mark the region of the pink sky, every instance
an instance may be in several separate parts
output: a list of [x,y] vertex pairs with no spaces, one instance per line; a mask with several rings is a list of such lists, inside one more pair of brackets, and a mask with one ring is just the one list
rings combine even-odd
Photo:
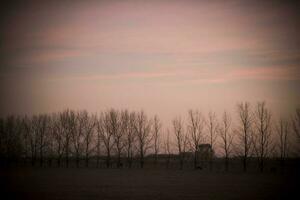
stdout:
[[128,1],[123,1],[55,1],[51,3],[42,3],[34,2],[22,6],[10,5],[8,11],[4,12],[5,17],[2,24],[2,37],[0,78],[1,82],[1,115],[12,113],[33,113],[58,111],[66,108],[83,109],[93,112],[98,112],[109,107],[133,109],[137,110],[144,109],[150,114],[157,114],[167,123],[176,115],[183,115],[191,108],[197,108],[206,114],[210,109],[222,113],[225,109],[233,112],[237,102],[248,100],[253,103],[263,100],[277,113],[287,114],[299,105],[300,61],[299,14],[295,5],[277,2],[217,1]]

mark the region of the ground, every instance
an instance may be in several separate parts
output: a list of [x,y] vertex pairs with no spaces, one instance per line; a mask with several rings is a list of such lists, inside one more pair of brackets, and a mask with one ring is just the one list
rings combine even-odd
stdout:
[[81,199],[164,199],[180,200],[187,199],[270,199],[292,199],[292,193],[294,193],[296,188],[296,176],[282,175],[275,173],[267,173],[263,174],[259,173],[213,173],[194,170],[138,169],[98,169],[84,168],[78,169],[74,168],[70,169],[62,168],[18,168],[14,169],[1,169],[0,177],[3,185],[1,188],[8,199],[70,199],[74,200]]

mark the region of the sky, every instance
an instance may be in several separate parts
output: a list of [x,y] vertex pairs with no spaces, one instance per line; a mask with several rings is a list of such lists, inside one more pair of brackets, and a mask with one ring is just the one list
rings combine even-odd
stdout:
[[5,116],[9,114],[32,114],[60,111],[67,108],[78,110],[85,109],[92,113],[111,108],[137,110],[144,110],[151,115],[158,114],[165,123],[169,122],[173,117],[187,114],[188,109],[198,109],[205,114],[210,110],[220,113],[226,110],[234,114],[237,102],[248,101],[254,104],[258,101],[265,100],[274,113],[286,115],[294,111],[300,101],[300,22],[299,3],[291,1],[226,1],[158,0],[148,1],[144,0],[102,1],[57,1],[35,1],[6,3],[1,6],[0,83],[0,115]]

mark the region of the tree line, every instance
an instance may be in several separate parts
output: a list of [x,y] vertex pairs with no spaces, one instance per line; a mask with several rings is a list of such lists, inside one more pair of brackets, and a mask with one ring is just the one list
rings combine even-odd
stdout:
[[[144,168],[146,156],[151,154],[156,165],[160,156],[164,155],[166,166],[169,165],[171,156],[176,154],[178,160],[179,168],[183,169],[186,153],[193,152],[193,164],[196,169],[198,164],[197,153],[199,145],[206,143],[210,145],[212,153],[217,152],[223,159],[226,172],[228,170],[230,158],[234,156],[240,158],[244,171],[247,171],[249,158],[256,158],[260,171],[264,170],[266,159],[276,156],[280,161],[280,165],[284,167],[286,159],[291,151],[291,142],[295,137],[300,142],[300,111],[298,107],[290,118],[275,120],[265,102],[259,102],[253,106],[248,102],[237,103],[236,110],[237,119],[234,124],[231,115],[225,111],[219,119],[214,111],[204,115],[198,110],[189,110],[185,119],[180,116],[174,117],[168,129],[164,129],[161,121],[158,116],[150,117],[143,111],[134,111],[110,109],[98,114],[91,114],[86,111],[65,110],[57,113],[28,116],[11,115],[0,119],[0,159],[1,165],[9,165],[13,163],[30,161],[31,165],[50,166],[55,162],[57,166],[63,165],[68,167],[73,160],[78,168],[83,161],[87,168],[92,158],[98,167],[104,157],[106,167],[111,168],[113,161],[119,169],[125,165],[131,169],[134,160],[138,160],[140,167]],[[213,157],[209,158],[209,169],[213,170]]]

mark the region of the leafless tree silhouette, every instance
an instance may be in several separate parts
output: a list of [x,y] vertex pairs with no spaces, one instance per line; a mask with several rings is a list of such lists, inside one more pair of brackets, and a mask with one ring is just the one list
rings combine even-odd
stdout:
[[46,156],[48,164],[48,166],[52,167],[52,162],[55,157],[55,141],[54,137],[53,126],[54,120],[53,115],[47,115],[48,117],[47,133],[46,142],[46,149],[45,147]]
[[179,159],[180,169],[183,169],[184,159],[185,151],[187,144],[188,141],[187,140],[188,138],[186,133],[185,135],[184,129],[184,125],[182,120],[179,116],[178,118],[176,118],[172,121],[174,134],[175,135],[176,143],[177,146]]
[[52,129],[51,127],[53,134],[54,145],[54,149],[57,159],[57,164],[60,168],[62,158],[65,151],[64,146],[65,142],[64,141],[64,132],[61,118],[60,114],[54,114],[52,117],[52,125],[51,123]]
[[[211,155],[215,154],[214,153],[214,147],[217,137],[218,125],[217,118],[215,113],[210,111],[208,115],[208,120],[207,125],[208,123],[209,140],[211,147]],[[213,167],[213,156],[210,156],[209,165],[210,171],[212,171]]]
[[190,136],[190,140],[191,148],[193,149],[194,153],[194,167],[196,170],[197,166],[197,150],[201,142],[203,142],[204,137],[203,133],[205,122],[205,120],[201,113],[198,111],[189,110],[188,115],[188,131]]
[[5,134],[4,129],[5,123],[3,118],[0,118],[0,166],[4,164],[2,163],[5,158],[5,142],[4,144],[5,140],[4,142]]
[[13,161],[17,161],[22,153],[22,144],[21,139],[22,125],[22,121],[20,117],[16,117],[12,115],[10,115],[4,120],[3,120],[1,137],[2,149],[4,157],[5,161],[6,159],[6,164],[10,165]]
[[[134,143],[136,139],[135,125],[136,121],[136,116],[134,112],[129,113],[127,110],[124,113],[123,111],[122,117],[124,124],[126,124],[126,127],[124,127],[125,135],[125,144],[128,167],[131,168],[132,166],[134,151]],[[125,122],[126,120],[126,123]]]
[[255,135],[253,138],[254,149],[258,158],[260,171],[263,172],[264,168],[264,164],[265,158],[269,156],[271,145],[271,132],[272,134],[271,125],[271,115],[270,111],[266,108],[266,103],[264,102],[258,102],[256,108],[254,115],[255,113]]
[[85,164],[87,168],[89,164],[89,159],[91,151],[91,146],[90,148],[91,143],[94,133],[94,129],[96,122],[96,117],[95,115],[89,116],[88,112],[87,111],[83,111],[78,114],[79,123],[82,124],[83,128],[83,136],[84,144],[85,160]]
[[38,142],[38,138],[37,133],[34,129],[32,121],[33,119],[32,120],[27,117],[25,117],[23,121],[26,137],[26,138],[29,142],[29,150],[31,157],[31,164],[34,166],[37,158]]
[[83,150],[84,136],[83,138],[84,130],[84,120],[81,119],[82,115],[81,113],[77,113],[76,116],[76,128],[71,133],[71,140],[73,144],[73,146],[76,162],[76,167],[79,167],[80,156],[81,156]]
[[44,115],[35,116],[33,122],[34,130],[36,133],[38,137],[38,142],[39,146],[38,147],[39,151],[40,167],[41,165],[42,167],[44,158],[43,159],[44,153],[44,149],[46,145],[46,140],[48,125],[48,116],[44,114]]
[[280,161],[281,171],[284,172],[285,165],[285,161],[288,155],[289,147],[289,141],[290,125],[288,121],[281,118],[278,123],[276,127],[276,129],[279,139],[278,144],[278,148],[280,156]]
[[294,116],[293,117],[292,123],[294,132],[297,138],[298,142],[298,151],[300,151],[300,144],[299,146],[300,142],[300,108],[297,108]]
[[[108,169],[110,167],[111,155],[111,151],[114,145],[113,138],[113,133],[111,125],[111,111],[106,111],[108,112],[105,112],[99,120],[100,120],[98,123],[98,131],[100,131],[102,141],[103,141],[106,151],[106,165]],[[102,128],[99,128],[99,124],[100,126]]]
[[238,119],[239,126],[237,131],[238,133],[238,140],[239,138],[238,144],[242,149],[241,148],[242,153],[241,153],[243,161],[243,169],[246,173],[247,169],[247,164],[248,158],[251,152],[253,136],[252,138],[252,131],[253,117],[250,110],[250,103],[248,102],[243,102],[245,103],[240,103],[237,105]]
[[153,138],[151,134],[151,121],[149,120],[144,112],[145,111],[141,111],[137,114],[136,119],[135,130],[136,130],[139,155],[140,155],[140,165],[142,169],[144,166],[144,158],[148,149],[151,147],[151,142]]
[[230,156],[232,151],[233,135],[231,131],[231,121],[232,121],[230,116],[226,111],[223,113],[222,122],[219,127],[218,129],[221,140],[221,147],[223,151],[225,162],[225,171],[228,171],[229,161]]
[[121,129],[121,128],[126,127],[126,123],[128,122],[122,120],[125,118],[121,118],[120,113],[117,111],[112,109],[110,112],[110,123],[113,139],[117,152],[117,167],[120,168],[121,164],[121,154],[125,144],[124,142],[124,138],[125,134],[124,135]]
[[156,166],[157,164],[158,154],[160,150],[160,144],[161,146],[160,141],[161,143],[160,138],[162,124],[159,119],[158,116],[155,116],[153,122],[153,138],[154,146],[153,144],[154,148],[154,162]]
[[167,131],[167,135],[164,141],[164,143],[163,148],[164,146],[164,152],[166,156],[166,168],[168,169],[169,167],[171,154],[170,139],[170,133],[168,129]]
[[64,146],[66,163],[66,167],[69,167],[69,160],[71,149],[71,140],[72,132],[75,131],[76,126],[76,116],[74,111],[68,110],[66,110],[61,113],[60,114],[60,118],[63,132],[64,140]]
[[100,116],[96,117],[95,121],[96,133],[96,157],[97,169],[100,165],[100,161],[101,149],[101,143],[102,139],[101,141],[102,134],[104,131],[103,118],[102,113]]

